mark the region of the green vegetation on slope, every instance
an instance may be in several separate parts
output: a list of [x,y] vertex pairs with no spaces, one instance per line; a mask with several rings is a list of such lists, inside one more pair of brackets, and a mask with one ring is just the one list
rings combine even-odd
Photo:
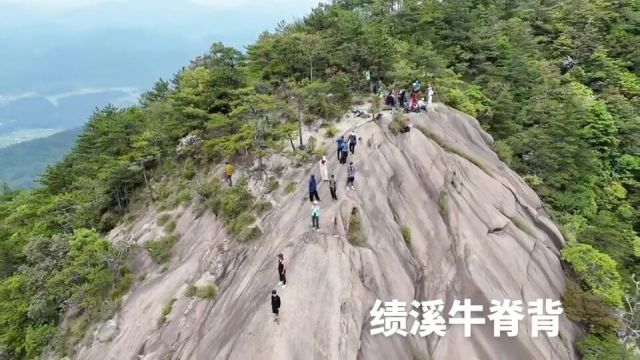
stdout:
[[[322,5],[305,19],[262,35],[246,55],[217,44],[168,82],[160,81],[142,97],[140,106],[124,109],[108,107],[93,114],[71,154],[44,174],[42,188],[29,192],[2,191],[0,208],[0,354],[13,358],[35,357],[64,332],[56,327],[67,312],[95,320],[114,310],[104,299],[114,299],[128,282],[121,250],[100,237],[115,226],[137,202],[157,200],[160,210],[193,201],[193,189],[178,189],[178,184],[195,185],[198,170],[239,155],[261,158],[284,150],[283,145],[306,145],[296,138],[301,125],[319,117],[333,121],[348,107],[354,94],[370,90],[363,73],[369,69],[374,80],[405,86],[417,78],[433,83],[439,100],[475,116],[498,141],[500,153],[539,192],[573,244],[562,256],[573,265],[580,286],[565,294],[566,306],[581,306],[585,301],[610,305],[597,307],[604,313],[580,317],[590,333],[578,346],[585,357],[601,359],[628,352],[619,344],[611,321],[594,320],[613,316],[612,306],[618,306],[619,288],[630,293],[631,275],[638,273],[638,227],[640,154],[638,23],[638,3],[628,0],[559,0],[550,5],[543,1],[409,0],[338,0],[332,5]],[[242,188],[207,196],[207,188],[195,200],[222,217],[233,235],[244,241],[259,238],[252,206]],[[201,137],[204,142],[177,155],[175,150],[176,141],[190,133]],[[350,219],[350,240],[363,241],[358,219]],[[561,75],[560,66],[570,55],[577,65]],[[313,153],[294,151],[294,157],[307,160]],[[606,288],[617,291],[611,298],[601,299]],[[441,213],[446,214],[446,197],[439,202]],[[584,313],[568,307],[569,316]],[[288,183],[283,192],[290,193],[293,187]],[[48,267],[42,271],[34,271],[37,265]],[[603,271],[588,274],[594,266]]]
[[80,133],[80,129],[61,132],[47,137],[13,145],[6,148],[0,149],[0,181],[5,181],[11,188],[18,188],[22,187],[29,188],[34,186],[39,175],[45,171],[47,167],[62,159],[66,153],[70,151],[77,137]]

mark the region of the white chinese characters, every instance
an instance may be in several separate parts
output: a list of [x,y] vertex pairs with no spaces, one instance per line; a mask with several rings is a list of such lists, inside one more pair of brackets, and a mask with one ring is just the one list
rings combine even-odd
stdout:
[[[407,312],[407,303],[396,299],[384,302],[378,299],[374,304],[370,312],[372,319],[370,323],[372,335],[382,334],[386,337],[394,335],[406,336],[409,334],[424,337],[434,334],[438,336],[445,336],[447,329],[447,325],[462,325],[465,337],[471,337],[471,326],[487,324],[487,318],[493,325],[493,333],[495,337],[507,336],[514,337],[518,335],[520,322],[525,318],[525,313],[529,315],[531,327],[530,331],[531,337],[537,337],[544,332],[550,337],[558,337],[559,325],[559,317],[563,312],[562,303],[548,299],[540,299],[528,302],[528,308],[526,313],[521,300],[490,300],[489,316],[484,317],[484,305],[472,304],[470,299],[454,300],[448,312],[445,312],[445,304],[443,300],[418,301],[414,300],[410,303],[411,309]],[[407,322],[408,316],[414,319],[410,327]],[[448,314],[448,321],[444,318]]]

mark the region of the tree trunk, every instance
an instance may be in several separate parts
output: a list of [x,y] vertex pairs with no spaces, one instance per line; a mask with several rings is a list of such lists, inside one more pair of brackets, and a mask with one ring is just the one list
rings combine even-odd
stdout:
[[295,153],[296,150],[293,140],[290,133],[287,133],[288,137],[289,138],[292,149],[292,151],[294,151]]
[[304,148],[302,133],[302,122],[300,108],[298,105],[298,125],[299,145],[299,149],[301,150],[305,149]]

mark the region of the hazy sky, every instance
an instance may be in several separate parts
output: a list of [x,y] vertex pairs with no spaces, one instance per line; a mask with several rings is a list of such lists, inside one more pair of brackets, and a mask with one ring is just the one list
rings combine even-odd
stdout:
[[308,12],[320,0],[136,0],[0,0],[0,29],[8,36],[14,31],[82,31],[118,28],[139,28],[195,38],[219,35],[231,37],[230,39],[219,39],[238,46],[248,43],[263,30],[274,28],[278,21],[299,18]]
[[135,103],[139,94],[150,87],[157,78],[169,78],[191,59],[208,51],[211,44],[218,41],[240,49],[254,41],[261,32],[274,29],[281,20],[289,22],[308,13],[321,0],[35,0],[0,0],[0,132],[11,127],[31,128],[36,127],[60,128],[79,125],[93,109],[111,103],[122,105]]

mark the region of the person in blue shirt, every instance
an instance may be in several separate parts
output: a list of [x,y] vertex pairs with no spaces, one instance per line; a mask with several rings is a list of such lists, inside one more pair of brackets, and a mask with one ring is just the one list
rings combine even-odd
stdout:
[[341,151],[342,145],[345,141],[344,136],[342,136],[336,141],[337,145],[337,153],[338,159],[340,162],[341,156]]
[[309,181],[309,193],[310,201],[314,201],[314,197],[318,202],[320,200],[319,197],[317,189],[317,183],[315,177],[315,175],[311,175],[311,177]]
[[349,147],[347,141],[343,141],[341,145],[341,152],[340,163],[342,164],[346,164],[347,160],[348,153],[349,151]]

